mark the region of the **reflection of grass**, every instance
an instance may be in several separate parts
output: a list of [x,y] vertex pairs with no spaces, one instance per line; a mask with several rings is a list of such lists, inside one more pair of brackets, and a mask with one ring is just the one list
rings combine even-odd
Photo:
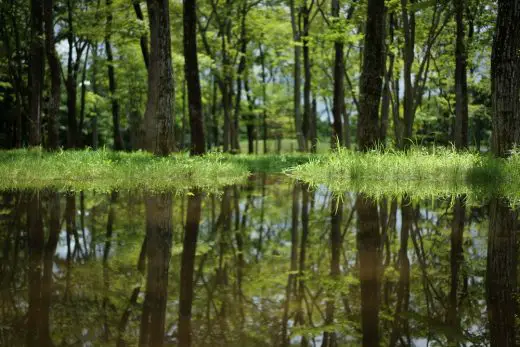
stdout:
[[415,148],[406,153],[391,151],[375,151],[363,154],[343,150],[338,153],[325,155],[313,158],[309,163],[294,167],[287,171],[289,175],[314,185],[322,184],[337,192],[346,191],[361,191],[373,196],[410,194],[416,197],[420,197],[459,194],[465,194],[472,198],[479,198],[493,194],[503,195],[516,201],[520,199],[520,155],[514,155],[509,159],[498,159],[476,153],[460,153],[447,149],[427,149]]
[[48,153],[38,150],[14,150],[12,151],[0,151],[0,189],[27,188],[40,188],[49,187],[79,190],[139,189],[144,188],[152,190],[183,189],[197,187],[212,189],[242,181],[249,173],[243,165],[227,161],[221,156],[215,154],[200,158],[191,158],[186,154],[173,155],[165,158],[159,158],[143,152],[130,153],[106,151],[66,151],[54,153]]

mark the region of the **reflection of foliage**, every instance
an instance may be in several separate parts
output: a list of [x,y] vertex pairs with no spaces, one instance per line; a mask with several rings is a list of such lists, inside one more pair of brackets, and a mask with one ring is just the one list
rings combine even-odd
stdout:
[[[290,340],[295,344],[302,336],[319,344],[325,332],[333,334],[339,346],[358,346],[362,335],[359,267],[358,220],[355,210],[355,194],[345,193],[341,204],[337,206],[337,198],[324,188],[311,189],[299,183],[296,189],[291,181],[277,176],[260,175],[244,185],[225,188],[219,195],[206,194],[203,201],[194,273],[194,294],[192,324],[194,345],[259,346],[279,345],[282,341],[282,326],[287,323]],[[451,199],[418,199],[406,204],[407,199],[382,197],[377,203],[380,225],[381,244],[379,257],[381,261],[379,326],[382,345],[388,345],[396,326],[396,310],[403,263],[399,256],[404,225],[410,225],[407,247],[409,262],[409,310],[401,313],[409,328],[400,332],[402,340],[430,339],[432,345],[443,346],[454,339],[480,344],[486,339],[484,278],[485,273],[487,217],[486,208],[467,207],[462,216],[465,224],[457,294],[457,316],[460,320],[460,328],[447,324],[448,298],[452,285],[450,277],[452,270],[450,241],[455,215]],[[145,282],[137,267],[143,244],[145,228],[143,194],[120,193],[117,197],[96,193],[75,194],[75,229],[68,234],[62,229],[54,260],[50,315],[51,337],[56,345],[75,345],[87,342],[97,346],[114,345],[120,337],[130,345],[136,345],[139,338],[141,308]],[[25,342],[24,317],[27,307],[26,294],[27,248],[21,246],[27,225],[26,192],[3,192],[0,201],[1,210],[0,239],[2,250],[0,297],[2,301],[0,340],[12,346],[21,345]],[[172,213],[174,234],[166,310],[166,341],[176,340],[183,231],[186,220],[186,196],[178,195],[174,197]],[[331,276],[330,220],[341,207],[339,260],[340,276],[336,279]],[[307,243],[301,245],[305,208],[309,213]],[[334,319],[326,324],[327,304],[334,306]],[[49,200],[41,194],[44,214],[49,213]],[[294,211],[298,212],[298,227],[294,229],[291,221]],[[302,246],[305,247],[304,271],[300,272]],[[132,303],[132,293],[138,286],[141,293]],[[115,213],[109,234],[110,210]],[[128,319],[122,325],[124,313],[128,310]],[[296,261],[296,270],[291,270],[291,261]],[[45,234],[50,232],[44,217]],[[291,241],[295,236],[298,241],[295,248]],[[103,254],[108,251],[107,261],[103,262]],[[308,206],[302,197],[308,193]],[[405,215],[403,205],[411,212]]]

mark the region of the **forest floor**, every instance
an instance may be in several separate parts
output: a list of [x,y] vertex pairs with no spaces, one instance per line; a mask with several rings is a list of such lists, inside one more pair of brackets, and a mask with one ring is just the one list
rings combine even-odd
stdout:
[[285,174],[313,185],[325,185],[335,192],[355,191],[374,196],[410,194],[417,198],[434,195],[463,195],[479,197],[497,193],[520,202],[520,155],[514,155],[508,159],[499,159],[474,152],[458,153],[451,149],[439,148],[414,148],[405,153],[391,150],[360,153],[344,150],[338,152],[322,154],[306,154],[300,153],[256,155],[211,153],[202,157],[190,157],[186,152],[161,158],[142,152],[116,152],[105,150],[62,151],[51,153],[40,150],[18,150],[0,151],[0,189],[39,189],[48,187],[64,189],[83,190],[142,189],[153,190],[186,190],[196,188],[215,190],[223,186],[242,182],[252,173]]

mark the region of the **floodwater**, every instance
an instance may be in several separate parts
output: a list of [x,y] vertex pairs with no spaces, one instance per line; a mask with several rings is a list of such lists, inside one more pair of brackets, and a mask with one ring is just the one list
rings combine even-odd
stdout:
[[376,201],[360,193],[331,194],[325,187],[311,189],[303,183],[278,176],[258,175],[241,185],[224,188],[217,194],[194,190],[186,194],[133,192],[99,192],[13,191],[0,193],[0,346],[393,346],[515,346],[515,317],[517,278],[517,215],[504,198],[493,198],[478,206],[466,206],[464,197],[444,197],[418,201],[408,196],[380,198]]

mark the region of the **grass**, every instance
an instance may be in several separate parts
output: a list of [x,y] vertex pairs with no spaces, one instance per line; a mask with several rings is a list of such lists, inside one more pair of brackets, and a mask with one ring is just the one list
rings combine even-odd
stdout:
[[345,150],[313,158],[307,163],[289,169],[285,172],[293,177],[314,185],[325,185],[334,192],[352,191],[361,192],[377,197],[385,195],[395,196],[407,193],[415,197],[442,196],[465,194],[470,198],[479,199],[494,195],[506,196],[513,201],[520,201],[520,155],[515,154],[510,159],[499,159],[473,152],[458,153],[452,149],[438,148],[429,149],[414,148],[407,152],[387,151],[378,150],[366,153],[358,153]]
[[65,151],[50,153],[34,149],[32,150],[22,150],[0,151],[0,189],[31,189],[52,188],[74,190],[99,190],[106,191],[116,189],[144,189],[156,191],[161,190],[184,190],[197,187],[207,190],[216,189],[225,185],[237,183],[245,179],[249,173],[245,166],[226,160],[223,156],[214,154],[203,157],[192,158],[185,154],[178,154],[162,158],[156,157],[144,152],[137,152],[129,153],[104,150],[94,151],[87,150],[81,151]]

